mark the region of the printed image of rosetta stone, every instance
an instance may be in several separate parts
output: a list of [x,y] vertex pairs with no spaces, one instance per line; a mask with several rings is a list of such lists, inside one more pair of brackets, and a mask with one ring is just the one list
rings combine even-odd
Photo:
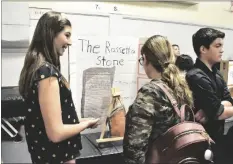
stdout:
[[92,117],[96,118],[100,118],[100,122],[98,123],[102,124],[105,121],[108,109],[110,104],[111,98],[111,90],[113,83],[115,72],[115,67],[107,68],[94,67],[84,70],[83,75],[83,77],[82,96],[81,101],[81,114],[82,118]]

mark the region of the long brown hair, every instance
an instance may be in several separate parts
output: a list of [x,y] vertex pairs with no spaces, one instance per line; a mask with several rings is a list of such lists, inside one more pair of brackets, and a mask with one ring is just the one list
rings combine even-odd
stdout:
[[[33,37],[26,54],[23,67],[20,75],[19,84],[19,91],[21,95],[25,98],[27,97],[30,87],[31,89],[33,78],[34,76],[36,71],[43,65],[47,62],[51,64],[60,71],[60,60],[59,55],[54,46],[54,39],[57,35],[57,34],[63,30],[65,26],[70,26],[71,28],[71,24],[70,22],[67,18],[63,17],[61,13],[53,11],[50,11],[46,13],[42,15],[42,16],[39,20],[35,29]],[[65,81],[64,78],[63,81]]]
[[144,54],[148,62],[150,62],[155,69],[161,73],[162,79],[173,91],[174,92],[174,96],[176,96],[178,102],[184,102],[189,105],[193,107],[193,102],[192,93],[188,86],[188,85],[185,79],[181,74],[179,70],[174,63],[175,63],[175,57],[173,53],[172,47],[170,43],[167,39],[166,37],[159,35],[154,35],[147,40],[143,46],[141,50],[141,54]]

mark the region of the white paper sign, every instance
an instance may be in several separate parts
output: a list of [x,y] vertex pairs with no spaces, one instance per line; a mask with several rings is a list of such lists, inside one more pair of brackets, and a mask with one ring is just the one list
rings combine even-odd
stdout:
[[[103,112],[107,112],[110,104],[111,92],[111,88],[118,87],[121,91],[121,97],[123,98],[123,102],[127,111],[129,105],[131,105],[134,100],[136,96],[137,90],[137,71],[138,39],[129,37],[85,37],[81,37],[73,38],[72,50],[70,52],[70,56],[73,60],[76,55],[76,61],[72,60],[72,63],[76,65],[76,78],[71,78],[71,87],[73,94],[73,98],[76,104],[76,108],[79,116],[84,117],[103,117]],[[76,80],[76,82],[72,81]]]
[[227,85],[233,85],[233,61],[230,61],[229,64],[228,77],[228,81]]

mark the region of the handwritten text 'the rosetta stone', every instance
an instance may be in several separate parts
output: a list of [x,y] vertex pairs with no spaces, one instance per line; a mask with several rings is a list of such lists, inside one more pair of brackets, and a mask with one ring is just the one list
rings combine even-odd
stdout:
[[[135,54],[135,50],[133,48],[132,50],[130,46],[119,46],[113,47],[112,48],[111,43],[110,41],[106,41],[105,44],[105,54],[117,53],[124,54]],[[81,41],[81,48],[82,52],[85,52],[93,54],[99,54],[100,52],[100,48],[102,47],[98,44],[91,44],[90,40],[81,39],[77,39]]]

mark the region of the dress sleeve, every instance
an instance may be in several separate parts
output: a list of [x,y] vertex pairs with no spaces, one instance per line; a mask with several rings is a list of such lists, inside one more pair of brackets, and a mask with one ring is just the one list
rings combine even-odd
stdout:
[[61,75],[59,71],[55,69],[53,65],[49,64],[45,63],[47,64],[42,65],[36,72],[34,77],[34,81],[38,83],[41,80],[51,77],[55,77],[59,80],[61,79]]

